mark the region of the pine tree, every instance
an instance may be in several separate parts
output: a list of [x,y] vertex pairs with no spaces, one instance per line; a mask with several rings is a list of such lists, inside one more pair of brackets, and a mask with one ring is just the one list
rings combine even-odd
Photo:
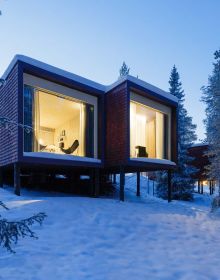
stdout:
[[119,79],[125,76],[129,75],[130,69],[126,64],[124,61],[119,71]]
[[[39,213],[34,215],[28,218],[18,221],[9,221],[6,219],[2,219],[0,214],[0,246],[6,248],[9,252],[14,253],[16,252],[12,249],[12,244],[16,244],[17,243],[19,238],[23,238],[27,236],[30,237],[37,239],[35,233],[31,230],[30,226],[31,226],[35,223],[42,225],[43,220],[45,219],[46,215],[46,214],[41,212]],[[9,210],[7,206],[2,202],[0,200],[0,207],[2,207],[6,210]]]
[[202,88],[203,95],[202,100],[206,105],[206,120],[204,121],[206,128],[206,142],[208,143],[209,147],[207,155],[209,156],[210,165],[207,168],[207,173],[210,178],[218,180],[220,179],[220,49],[214,53],[214,57],[215,61],[213,64],[213,71],[208,80],[208,85],[205,87],[204,85]]
[[[35,223],[37,223],[41,225],[46,216],[46,214],[42,212],[39,213],[34,215],[28,218],[20,220],[21,221],[9,221],[1,216],[1,213],[0,216],[0,246],[6,248],[9,252],[14,253],[16,252],[12,249],[12,244],[16,244],[20,238],[28,237],[37,238],[35,234],[31,229],[30,227]],[[32,130],[32,127],[18,123],[15,122],[6,117],[0,115],[0,133],[4,133],[6,129],[10,134],[13,133],[13,128],[17,126],[21,128],[28,133]],[[1,201],[0,202],[0,207],[2,207],[6,210],[9,210],[7,206]]]
[[[193,143],[197,138],[195,132],[196,126],[192,122],[192,118],[188,115],[187,111],[184,107],[184,98],[185,96],[177,69],[174,64],[171,73],[169,83],[170,87],[169,92],[178,98],[178,115],[177,119],[178,133],[178,169],[173,174],[172,182],[173,188],[173,198],[178,199],[189,200],[193,198],[194,181],[191,176],[196,170],[194,167],[190,166],[190,162],[192,159],[188,154],[188,149]],[[165,198],[167,197],[167,190],[166,186],[167,178],[165,171],[164,173],[158,175],[158,185],[157,190],[158,196]]]

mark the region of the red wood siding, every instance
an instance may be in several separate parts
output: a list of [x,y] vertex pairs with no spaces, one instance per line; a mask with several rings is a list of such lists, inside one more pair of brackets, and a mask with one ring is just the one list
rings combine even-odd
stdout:
[[106,94],[106,143],[105,147],[106,163],[107,166],[117,166],[126,164],[129,157],[129,106],[128,92],[127,87],[127,83],[125,82],[112,90]]
[[208,165],[209,165],[209,161],[207,156],[204,154],[206,153],[208,149],[208,145],[203,145],[199,146],[194,146],[189,148],[188,151],[189,155],[194,158],[190,163],[192,165],[198,169],[198,172],[194,173],[192,177],[195,179],[205,180],[207,179],[207,175],[205,174],[206,170],[205,168],[207,164]]
[[[18,69],[18,65],[16,65],[7,78],[6,83],[4,87],[0,89],[0,115],[8,118],[13,121],[18,122]],[[4,166],[16,162],[18,159],[18,126],[10,126],[12,133],[9,132],[9,130],[3,129],[1,127],[0,134],[0,165]]]

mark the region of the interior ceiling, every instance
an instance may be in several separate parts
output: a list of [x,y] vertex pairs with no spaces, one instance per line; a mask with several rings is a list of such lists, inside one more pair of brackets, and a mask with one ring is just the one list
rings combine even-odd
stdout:
[[39,91],[39,99],[40,121],[40,126],[51,128],[56,128],[60,126],[64,123],[76,117],[80,112],[81,103],[79,103],[62,98],[55,96],[54,95]]
[[147,121],[151,121],[151,120],[155,119],[156,115],[156,111],[148,108],[149,107],[138,105],[137,103],[136,112],[140,115],[142,115],[147,117]]

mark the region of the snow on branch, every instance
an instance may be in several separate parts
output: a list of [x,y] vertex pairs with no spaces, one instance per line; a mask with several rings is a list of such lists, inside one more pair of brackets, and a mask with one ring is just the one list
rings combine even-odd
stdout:
[[[16,252],[12,249],[12,244],[17,244],[19,238],[29,237],[37,239],[37,237],[34,232],[30,229],[31,226],[36,223],[40,225],[42,225],[43,221],[47,216],[45,213],[41,212],[39,213],[34,215],[28,218],[18,221],[9,221],[6,219],[0,219],[0,246],[6,248],[9,252],[14,253]],[[5,210],[9,210],[9,209],[1,200],[0,202],[0,206],[4,208]]]
[[[0,202],[0,206],[4,208],[5,210],[9,210],[9,209],[1,200]],[[1,218],[1,214],[0,216]]]
[[15,253],[15,252],[12,248],[12,244],[17,244],[18,239],[20,238],[29,237],[37,239],[38,238],[35,234],[29,227],[36,223],[42,225],[43,220],[48,216],[44,213],[41,212],[28,218],[20,221],[14,222],[10,222],[5,219],[1,219],[0,222],[0,245],[5,248],[11,253]]

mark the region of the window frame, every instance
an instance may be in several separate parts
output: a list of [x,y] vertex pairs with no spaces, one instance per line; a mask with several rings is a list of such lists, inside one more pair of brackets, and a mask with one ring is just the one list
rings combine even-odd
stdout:
[[[130,109],[130,106],[131,102],[133,102],[142,106],[144,106],[150,109],[161,113],[164,114],[165,118],[164,137],[164,143],[165,141],[164,148],[165,148],[164,153],[165,155],[163,159],[167,159],[170,160],[171,158],[171,116],[172,112],[171,108],[165,105],[155,101],[149,98],[135,93],[131,91],[130,94],[130,98],[129,107]],[[135,157],[131,157],[130,148],[131,150],[130,144],[131,146],[131,124],[129,124],[129,155],[130,159]],[[130,118],[130,114],[131,114],[130,110],[129,108],[129,120]],[[156,158],[148,158],[151,159],[160,159],[155,157]]]
[[[24,119],[24,87],[25,85],[33,87],[36,90],[42,91],[46,93],[73,101],[78,102],[85,103],[93,106],[94,108],[94,157],[92,158],[97,159],[98,157],[98,98],[94,96],[88,94],[71,88],[66,87],[56,83],[48,81],[44,79],[24,73],[23,76],[23,121]],[[23,156],[25,152],[24,149],[24,135],[23,137]],[[83,159],[83,156],[79,156],[82,157]]]

